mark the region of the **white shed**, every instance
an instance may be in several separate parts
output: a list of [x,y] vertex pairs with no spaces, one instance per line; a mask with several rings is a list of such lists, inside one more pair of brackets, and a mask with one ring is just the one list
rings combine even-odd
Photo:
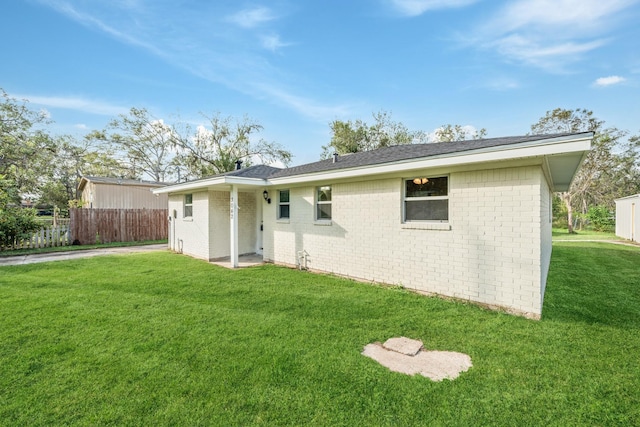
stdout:
[[164,187],[168,185],[167,183],[106,177],[83,176],[80,181],[78,189],[84,208],[91,209],[167,209],[167,204],[168,198],[166,194],[154,195],[151,190]]
[[633,241],[640,242],[640,193],[615,200],[616,206],[616,223],[615,234],[620,237]]

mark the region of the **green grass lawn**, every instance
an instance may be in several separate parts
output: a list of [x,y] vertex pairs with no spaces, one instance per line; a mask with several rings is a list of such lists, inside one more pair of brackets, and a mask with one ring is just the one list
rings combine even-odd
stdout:
[[[0,268],[0,425],[329,425],[333,426],[478,425],[520,426],[543,425],[640,425],[640,249],[603,243],[555,243],[542,321],[534,321],[486,310],[473,305],[420,296],[396,287],[386,288],[269,265],[232,271],[168,252],[104,257]],[[366,344],[398,335],[423,340],[427,348],[469,353],[474,366],[454,381],[433,382],[425,377],[396,374],[360,354]]]
[[571,234],[568,233],[567,229],[553,228],[552,232],[553,240],[624,240],[617,236],[616,236],[614,232],[603,232],[591,230],[577,230]]

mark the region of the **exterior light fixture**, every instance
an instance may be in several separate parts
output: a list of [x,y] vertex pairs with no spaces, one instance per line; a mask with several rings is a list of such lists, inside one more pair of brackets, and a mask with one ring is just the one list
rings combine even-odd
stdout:
[[267,190],[264,190],[263,192],[263,196],[264,200],[267,200],[269,195]]

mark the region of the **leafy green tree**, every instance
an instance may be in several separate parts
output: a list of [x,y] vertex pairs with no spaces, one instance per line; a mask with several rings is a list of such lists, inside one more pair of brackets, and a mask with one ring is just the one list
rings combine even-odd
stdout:
[[370,125],[359,119],[353,122],[336,120],[330,123],[332,134],[331,142],[322,148],[321,159],[329,158],[333,153],[346,154],[372,150],[390,146],[424,142],[428,142],[427,135],[422,131],[412,131],[400,122],[396,122],[391,119],[391,114],[385,111],[373,113],[374,124]]
[[569,190],[560,194],[561,199],[565,205],[569,232],[574,232],[574,211],[580,212],[583,216],[587,214],[589,206],[603,205],[612,208],[614,199],[619,195],[619,186],[630,178],[625,176],[628,165],[637,161],[637,157],[630,152],[627,160],[618,153],[624,149],[623,139],[626,133],[615,128],[605,128],[604,122],[595,117],[592,111],[584,109],[567,110],[558,108],[548,112],[536,123],[531,126],[532,134],[576,133],[583,132],[594,132],[592,147],[576,176]]
[[131,177],[130,170],[115,158],[114,154],[104,147],[95,145],[92,133],[79,142],[70,136],[56,137],[56,151],[54,157],[54,167],[48,180],[41,186],[38,204],[53,206],[62,210],[62,214],[65,215],[70,201],[77,198],[76,190],[82,176]]
[[629,138],[627,143],[623,146],[623,150],[619,155],[620,163],[613,186],[617,189],[616,197],[623,197],[634,194],[640,193],[640,135],[634,135]]
[[0,250],[12,246],[17,241],[30,237],[32,233],[39,229],[40,225],[37,223],[34,209],[21,208],[15,201],[19,198],[18,193],[18,189],[15,183],[4,176],[0,174]]
[[47,115],[42,112],[36,112],[28,108],[26,101],[19,101],[7,95],[4,91],[0,88],[0,173],[13,183],[18,191],[13,197],[19,197],[26,194],[32,195],[37,194],[52,166],[52,158],[55,153],[55,143],[46,132],[35,126],[47,124]]
[[461,141],[469,139],[481,139],[487,136],[487,130],[483,128],[479,130],[472,129],[456,124],[457,125],[446,124],[437,129],[433,138],[433,142],[450,142]]
[[279,144],[261,139],[256,140],[255,135],[263,129],[262,125],[246,116],[239,120],[229,117],[223,117],[217,113],[209,117],[204,116],[208,121],[208,126],[199,126],[195,129],[188,125],[182,125],[181,131],[174,130],[174,144],[177,150],[177,154],[173,164],[183,171],[182,178],[189,179],[194,179],[232,171],[236,166],[236,161],[240,160],[247,166],[258,160],[264,163],[280,162],[287,166],[293,155]]
[[597,231],[612,231],[615,226],[615,216],[613,212],[609,207],[601,205],[589,207],[586,217],[589,221],[591,228]]
[[90,136],[95,140],[105,142],[112,153],[120,153],[124,156],[120,161],[125,164],[130,171],[127,175],[136,177],[140,177],[145,174],[155,181],[164,181],[169,177],[174,154],[172,150],[176,137],[171,126],[165,124],[163,120],[155,118],[144,108],[131,108],[128,114],[122,114],[110,122],[106,130],[99,132],[93,132]]

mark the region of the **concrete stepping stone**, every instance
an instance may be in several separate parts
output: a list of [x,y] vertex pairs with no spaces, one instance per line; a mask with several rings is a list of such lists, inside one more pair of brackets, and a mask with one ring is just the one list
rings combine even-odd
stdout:
[[384,348],[388,350],[394,351],[408,356],[414,356],[418,354],[422,349],[423,345],[422,341],[412,339],[404,337],[395,337],[387,340],[382,346]]

